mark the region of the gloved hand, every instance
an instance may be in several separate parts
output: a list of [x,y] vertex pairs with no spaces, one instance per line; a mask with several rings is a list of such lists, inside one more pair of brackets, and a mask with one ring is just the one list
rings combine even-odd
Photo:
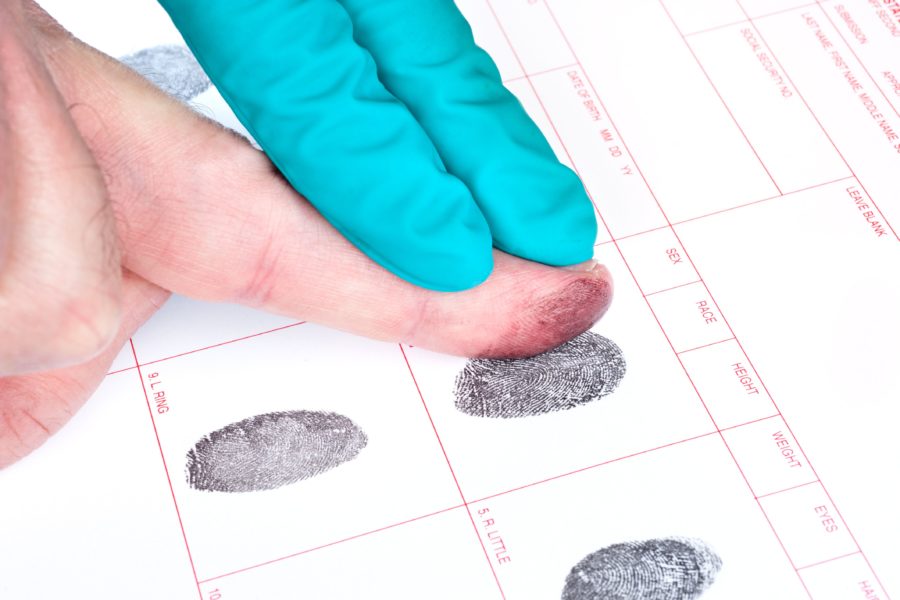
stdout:
[[231,108],[285,176],[344,235],[377,263],[414,284],[440,291],[460,291],[480,284],[492,271],[492,245],[511,254],[554,266],[573,265],[591,259],[597,226],[592,206],[575,174],[557,161],[550,147],[517,100],[503,87],[498,71],[488,55],[475,45],[469,26],[451,0],[159,0]]
[[377,270],[275,173],[269,160],[244,142],[157,90],[136,73],[74,38],[31,0],[1,0],[0,5],[0,221],[0,468],[26,455],[66,423],[104,379],[121,347],[173,292],[202,301],[236,303],[378,339],[456,355],[507,358],[530,356],[557,346],[592,326],[607,311],[612,295],[611,273],[598,264],[571,271],[549,267],[495,251],[495,276],[473,290],[454,294],[430,293]]

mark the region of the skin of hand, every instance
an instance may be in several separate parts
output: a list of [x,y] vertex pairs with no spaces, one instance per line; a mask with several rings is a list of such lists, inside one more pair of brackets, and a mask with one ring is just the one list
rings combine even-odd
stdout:
[[101,381],[122,344],[166,301],[170,291],[206,301],[235,302],[381,340],[400,341],[442,352],[469,356],[524,357],[549,349],[587,329],[605,313],[612,298],[612,281],[606,268],[591,263],[578,270],[557,269],[493,250],[494,273],[484,284],[464,292],[448,294],[422,289],[384,270],[353,246],[283,179],[266,156],[237,135],[209,121],[158,90],[128,68],[76,40],[29,0],[8,0],[0,4],[0,468],[33,451],[70,419]]

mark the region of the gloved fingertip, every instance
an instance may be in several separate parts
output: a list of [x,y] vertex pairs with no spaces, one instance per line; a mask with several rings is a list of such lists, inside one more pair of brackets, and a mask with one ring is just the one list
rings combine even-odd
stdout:
[[464,244],[435,248],[434,252],[423,252],[407,251],[389,258],[384,258],[374,253],[366,252],[369,257],[395,275],[412,284],[432,291],[445,292],[461,292],[476,287],[488,279],[492,272],[494,265],[489,238],[486,244]]
[[559,267],[576,265],[592,259],[598,231],[598,224],[595,210],[589,198],[581,190],[573,194],[566,194],[554,203],[533,202],[534,209],[526,213],[506,211],[505,216],[494,213],[491,221],[494,233],[494,242],[496,247],[508,253],[540,263]]

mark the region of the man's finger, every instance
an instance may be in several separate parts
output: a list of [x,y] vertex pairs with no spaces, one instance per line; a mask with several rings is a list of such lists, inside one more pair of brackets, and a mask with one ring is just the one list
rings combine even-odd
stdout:
[[502,84],[500,74],[489,56],[475,44],[470,27],[451,0],[336,0],[345,7],[353,22],[355,39],[373,55],[381,81],[410,109],[433,141],[449,171],[467,183],[490,226],[495,246],[510,253],[550,265],[572,265],[591,258],[598,228],[593,206],[577,176],[558,161],[546,140],[515,97]]
[[105,348],[118,328],[120,273],[113,215],[98,168],[78,132],[33,40],[22,6],[16,1],[0,3],[0,262],[0,375],[58,367],[86,360]]
[[124,225],[120,228],[126,263],[131,270],[172,291],[206,300],[240,302],[375,338],[408,343],[450,353],[468,355],[523,356],[546,350],[587,329],[606,311],[612,292],[609,274],[602,268],[582,272],[556,269],[495,252],[496,270],[488,281],[474,290],[453,294],[424,291],[380,269],[356,249],[276,175],[262,153],[159,92],[129,70],[81,44],[48,36],[47,43],[56,45],[54,70],[69,101],[104,108],[105,127],[88,139],[96,156],[110,176],[110,191]]
[[491,233],[465,185],[445,171],[429,138],[406,109],[379,83],[371,57],[355,43],[350,18],[335,0],[242,0],[211,4],[187,0],[161,0],[198,59],[240,119],[295,188],[305,195],[338,230],[379,264],[407,280],[432,289],[450,291],[470,288],[482,282],[491,271]]

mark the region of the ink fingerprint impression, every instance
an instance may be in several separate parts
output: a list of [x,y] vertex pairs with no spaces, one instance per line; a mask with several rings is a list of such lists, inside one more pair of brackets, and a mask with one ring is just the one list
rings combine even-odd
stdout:
[[527,359],[474,359],[469,361],[456,380],[456,408],[462,412],[473,416],[499,418],[523,417],[570,409],[590,402],[612,393],[625,375],[626,365],[622,351],[614,342],[593,332],[587,332],[548,352]]
[[187,47],[176,45],[162,45],[141,50],[133,54],[120,58],[120,61],[147,79],[156,86],[170,95],[184,102],[189,101],[210,87],[211,82],[198,62]]
[[223,492],[247,492],[273,489],[316,476],[355,458],[367,443],[367,435],[347,417],[330,412],[292,411],[269,413],[251,417],[228,425],[205,436],[187,453],[186,474],[189,485],[196,490]]
[[602,549],[587,556],[574,566],[566,580],[561,600],[696,600],[711,586],[722,566],[722,559],[703,541],[685,538],[666,538],[616,544]]

